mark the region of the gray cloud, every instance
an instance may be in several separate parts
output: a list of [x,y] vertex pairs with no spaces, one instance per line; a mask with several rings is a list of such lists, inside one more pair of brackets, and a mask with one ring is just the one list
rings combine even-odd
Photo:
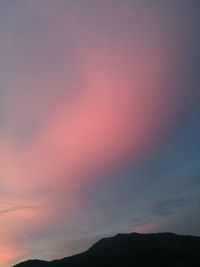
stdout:
[[182,209],[184,208],[184,209],[192,207],[195,207],[200,204],[200,200],[195,198],[191,199],[181,198],[173,198],[169,199],[161,199],[154,202],[151,207],[151,212],[152,210],[153,215],[162,216],[170,215],[178,212]]
[[23,205],[25,206],[18,206],[10,208],[0,210],[0,215],[15,211],[27,209],[32,209],[37,208],[33,206],[29,206]]

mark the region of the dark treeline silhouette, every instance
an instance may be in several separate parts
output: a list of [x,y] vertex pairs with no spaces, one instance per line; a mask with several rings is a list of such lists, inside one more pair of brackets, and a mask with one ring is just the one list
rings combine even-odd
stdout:
[[200,266],[200,237],[178,235],[170,233],[142,234],[133,233],[131,234],[119,234],[113,237],[101,239],[89,249],[83,253],[62,259],[49,262],[36,260],[31,260],[15,265],[15,267],[148,267],[196,267]]

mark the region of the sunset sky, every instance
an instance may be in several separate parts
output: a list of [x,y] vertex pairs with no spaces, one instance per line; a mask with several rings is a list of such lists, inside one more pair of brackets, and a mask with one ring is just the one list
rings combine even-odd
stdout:
[[200,0],[151,0],[0,0],[0,267],[8,267],[21,261],[35,258],[49,260],[66,256],[83,251],[100,238],[122,232],[154,232],[169,231],[181,234],[200,235],[200,45]]

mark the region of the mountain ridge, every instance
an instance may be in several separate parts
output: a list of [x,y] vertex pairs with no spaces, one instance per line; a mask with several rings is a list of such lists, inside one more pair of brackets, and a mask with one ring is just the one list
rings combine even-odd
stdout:
[[13,267],[127,267],[131,266],[138,267],[144,267],[148,266],[159,267],[180,267],[193,267],[200,266],[200,236],[183,235],[179,235],[172,233],[164,232],[166,233],[151,233],[147,234],[133,233],[127,234],[120,233],[114,236],[103,238],[98,241],[87,250],[79,254],[64,258],[51,261],[31,260],[14,265]]

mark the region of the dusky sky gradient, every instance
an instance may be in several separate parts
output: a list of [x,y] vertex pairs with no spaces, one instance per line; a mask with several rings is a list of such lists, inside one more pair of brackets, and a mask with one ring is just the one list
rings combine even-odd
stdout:
[[196,0],[185,1],[173,0],[162,1],[134,0],[0,0],[0,184],[0,266],[4,267],[31,258],[36,258],[49,260],[66,256],[85,250],[94,242],[102,237],[120,232],[151,232],[170,231],[181,234],[200,235],[200,71],[200,2]]

